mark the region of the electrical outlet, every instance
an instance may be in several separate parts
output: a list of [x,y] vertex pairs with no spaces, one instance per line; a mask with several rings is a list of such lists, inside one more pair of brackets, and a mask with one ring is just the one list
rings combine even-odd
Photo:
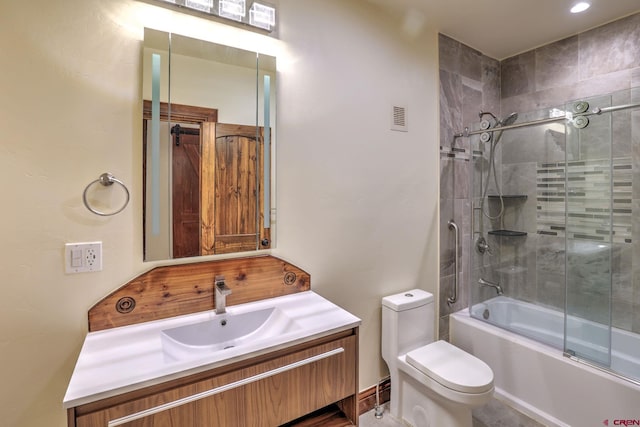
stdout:
[[67,274],[86,272],[102,271],[102,242],[87,242],[85,243],[69,243],[65,245],[65,270]]

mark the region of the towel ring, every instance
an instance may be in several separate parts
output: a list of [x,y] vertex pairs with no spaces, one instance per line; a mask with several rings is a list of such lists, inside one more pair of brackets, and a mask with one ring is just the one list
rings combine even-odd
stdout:
[[[93,213],[102,216],[111,216],[116,214],[120,212],[125,209],[129,202],[130,198],[130,194],[128,189],[123,182],[117,179],[110,173],[102,173],[99,178],[95,180],[88,184],[84,190],[83,195],[83,202],[86,208]],[[99,183],[104,186],[110,186],[116,183],[120,185],[124,190],[126,194],[126,200],[123,206],[119,209],[113,212],[107,213],[99,211],[91,207],[87,199],[87,192],[90,187],[95,183]]]

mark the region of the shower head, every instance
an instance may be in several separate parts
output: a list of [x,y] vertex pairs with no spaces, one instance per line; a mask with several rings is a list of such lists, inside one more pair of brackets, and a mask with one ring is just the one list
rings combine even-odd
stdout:
[[512,125],[517,119],[518,117],[518,113],[514,112],[511,113],[511,114],[503,119],[498,121],[498,124],[500,127]]
[[497,132],[493,135],[493,143],[496,144],[498,143],[502,136],[503,130],[498,128],[512,125],[516,121],[518,117],[518,113],[513,112],[501,120],[496,119],[496,123],[493,129]]

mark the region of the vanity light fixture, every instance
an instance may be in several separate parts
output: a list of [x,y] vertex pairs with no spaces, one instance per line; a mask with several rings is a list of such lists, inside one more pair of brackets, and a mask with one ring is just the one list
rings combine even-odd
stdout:
[[218,12],[219,16],[237,21],[242,21],[245,16],[245,0],[219,0],[219,5]]
[[249,21],[250,25],[264,29],[270,31],[275,24],[275,8],[272,6],[266,4],[260,3],[254,1],[250,9],[249,14]]
[[185,8],[203,13],[210,16],[215,16],[235,21],[271,32],[275,25],[275,20],[276,8],[268,3],[262,2],[252,2],[248,15],[246,9],[246,0],[156,0],[160,4],[171,4],[173,8]]
[[199,10],[204,12],[211,13],[214,8],[213,5],[213,0],[185,0],[185,6],[192,9]]
[[579,13],[585,11],[590,7],[590,3],[586,2],[578,2],[570,9],[571,13]]

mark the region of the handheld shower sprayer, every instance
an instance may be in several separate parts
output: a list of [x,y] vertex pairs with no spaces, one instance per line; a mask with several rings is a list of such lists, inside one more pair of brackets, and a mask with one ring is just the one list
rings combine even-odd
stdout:
[[518,114],[517,112],[513,112],[501,120],[498,120],[498,125],[501,127],[512,125],[517,119],[518,118]]
[[[491,220],[495,220],[501,218],[504,212],[504,202],[498,180],[495,164],[495,154],[496,146],[502,136],[503,130],[499,128],[512,125],[518,119],[518,113],[513,112],[503,119],[498,119],[493,113],[489,112],[480,111],[479,115],[480,119],[486,127],[487,131],[481,135],[481,142],[489,142],[490,146],[489,163],[489,168],[486,183],[482,192],[481,205],[481,210],[485,216]],[[484,210],[485,200],[486,199],[492,170],[495,184],[495,188],[499,196],[500,204],[500,209],[497,215],[493,216],[487,211]],[[495,123],[492,127],[482,119],[485,115],[489,115],[493,118]]]

